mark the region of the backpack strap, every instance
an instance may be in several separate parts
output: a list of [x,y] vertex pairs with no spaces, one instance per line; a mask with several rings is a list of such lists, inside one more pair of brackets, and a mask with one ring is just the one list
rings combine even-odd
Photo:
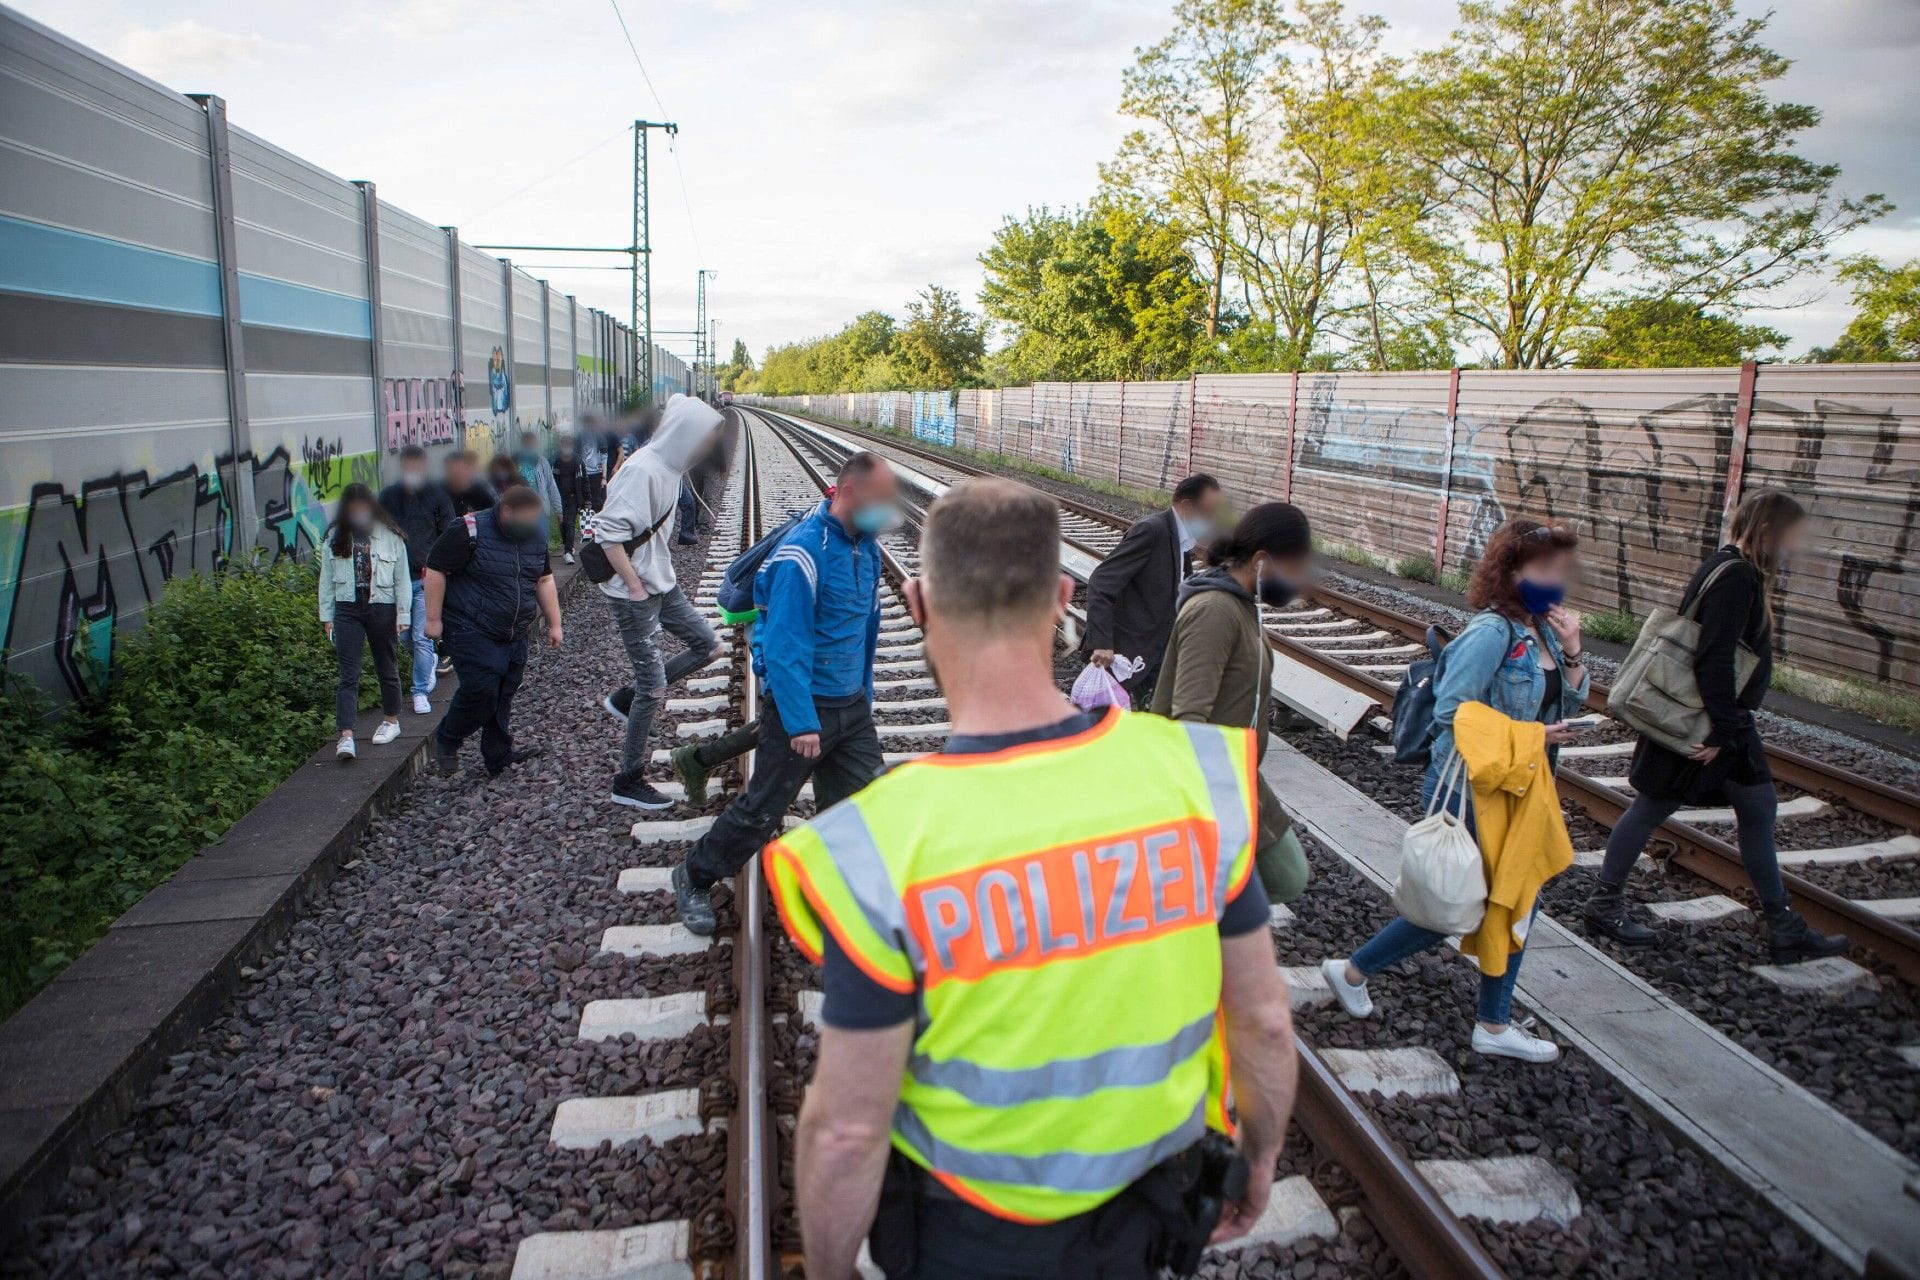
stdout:
[[469,512],[462,517],[470,541],[477,541],[477,513]]
[[1736,559],[1728,559],[1723,561],[1711,571],[1690,600],[1681,611],[1682,616],[1691,621],[1697,621],[1696,614],[1703,599],[1724,573],[1736,563]]

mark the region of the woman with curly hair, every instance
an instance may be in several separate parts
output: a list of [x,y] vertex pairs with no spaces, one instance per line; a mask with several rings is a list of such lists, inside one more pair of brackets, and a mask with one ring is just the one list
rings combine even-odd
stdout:
[[[1511,720],[1544,723],[1549,759],[1580,730],[1564,722],[1579,711],[1591,681],[1582,661],[1581,617],[1562,603],[1579,539],[1569,530],[1522,518],[1507,521],[1494,532],[1475,567],[1466,598],[1479,611],[1444,651],[1435,683],[1435,738],[1422,792],[1423,803],[1431,803],[1454,747],[1454,716],[1463,703],[1483,703]],[[1321,971],[1343,1009],[1361,1019],[1373,1012],[1366,981],[1370,975],[1447,941],[1446,936],[1396,917],[1349,958],[1323,961]],[[1513,950],[1500,975],[1482,973],[1472,1047],[1479,1053],[1541,1063],[1556,1060],[1559,1050],[1551,1041],[1533,1036],[1510,1022],[1511,1002],[1523,951]],[[1448,810],[1473,824],[1465,785],[1441,798]]]

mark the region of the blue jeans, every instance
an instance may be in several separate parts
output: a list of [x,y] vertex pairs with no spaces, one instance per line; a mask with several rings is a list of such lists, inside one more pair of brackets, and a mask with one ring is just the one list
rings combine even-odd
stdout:
[[690,479],[683,476],[677,504],[677,536],[681,542],[692,542],[697,540],[697,528],[698,506],[694,490]]
[[412,582],[410,625],[406,634],[411,658],[411,693],[424,695],[430,692],[434,682],[436,666],[435,648],[433,640],[425,634],[424,625],[426,615],[423,579],[416,578]]
[[[1448,935],[1434,932],[1397,917],[1373,936],[1351,956],[1350,963],[1366,977],[1414,955],[1444,944]],[[1511,950],[1504,974],[1497,977],[1481,975],[1477,1004],[1477,1019],[1488,1025],[1503,1025],[1510,1020],[1513,993],[1524,950]],[[1463,785],[1446,798],[1448,811],[1463,815],[1471,830],[1470,791]],[[1429,766],[1422,785],[1423,807],[1431,802],[1443,762],[1437,758]]]

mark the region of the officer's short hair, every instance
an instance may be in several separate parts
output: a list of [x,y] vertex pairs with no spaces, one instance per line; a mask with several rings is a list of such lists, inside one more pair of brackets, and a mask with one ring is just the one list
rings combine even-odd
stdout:
[[921,540],[922,568],[929,585],[932,607],[946,620],[964,626],[992,626],[1004,621],[1027,620],[1037,613],[1051,613],[1059,597],[1061,528],[1058,506],[1052,498],[1028,486],[1007,479],[977,477],[954,486],[931,506]]
[[498,500],[500,507],[505,510],[524,510],[530,508],[540,508],[541,500],[532,488],[523,484],[515,484],[506,488],[501,494]]

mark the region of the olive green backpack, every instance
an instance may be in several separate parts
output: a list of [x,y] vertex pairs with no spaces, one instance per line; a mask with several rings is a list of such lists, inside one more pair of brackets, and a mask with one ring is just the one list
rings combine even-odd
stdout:
[[[1672,751],[1685,754],[1704,741],[1712,726],[1702,701],[1695,669],[1700,630],[1696,615],[1701,603],[1722,573],[1736,562],[1728,559],[1710,573],[1686,609],[1677,612],[1660,605],[1649,615],[1608,693],[1609,712],[1622,723]],[[1743,690],[1759,664],[1759,657],[1742,642],[1735,654],[1735,689]]]

